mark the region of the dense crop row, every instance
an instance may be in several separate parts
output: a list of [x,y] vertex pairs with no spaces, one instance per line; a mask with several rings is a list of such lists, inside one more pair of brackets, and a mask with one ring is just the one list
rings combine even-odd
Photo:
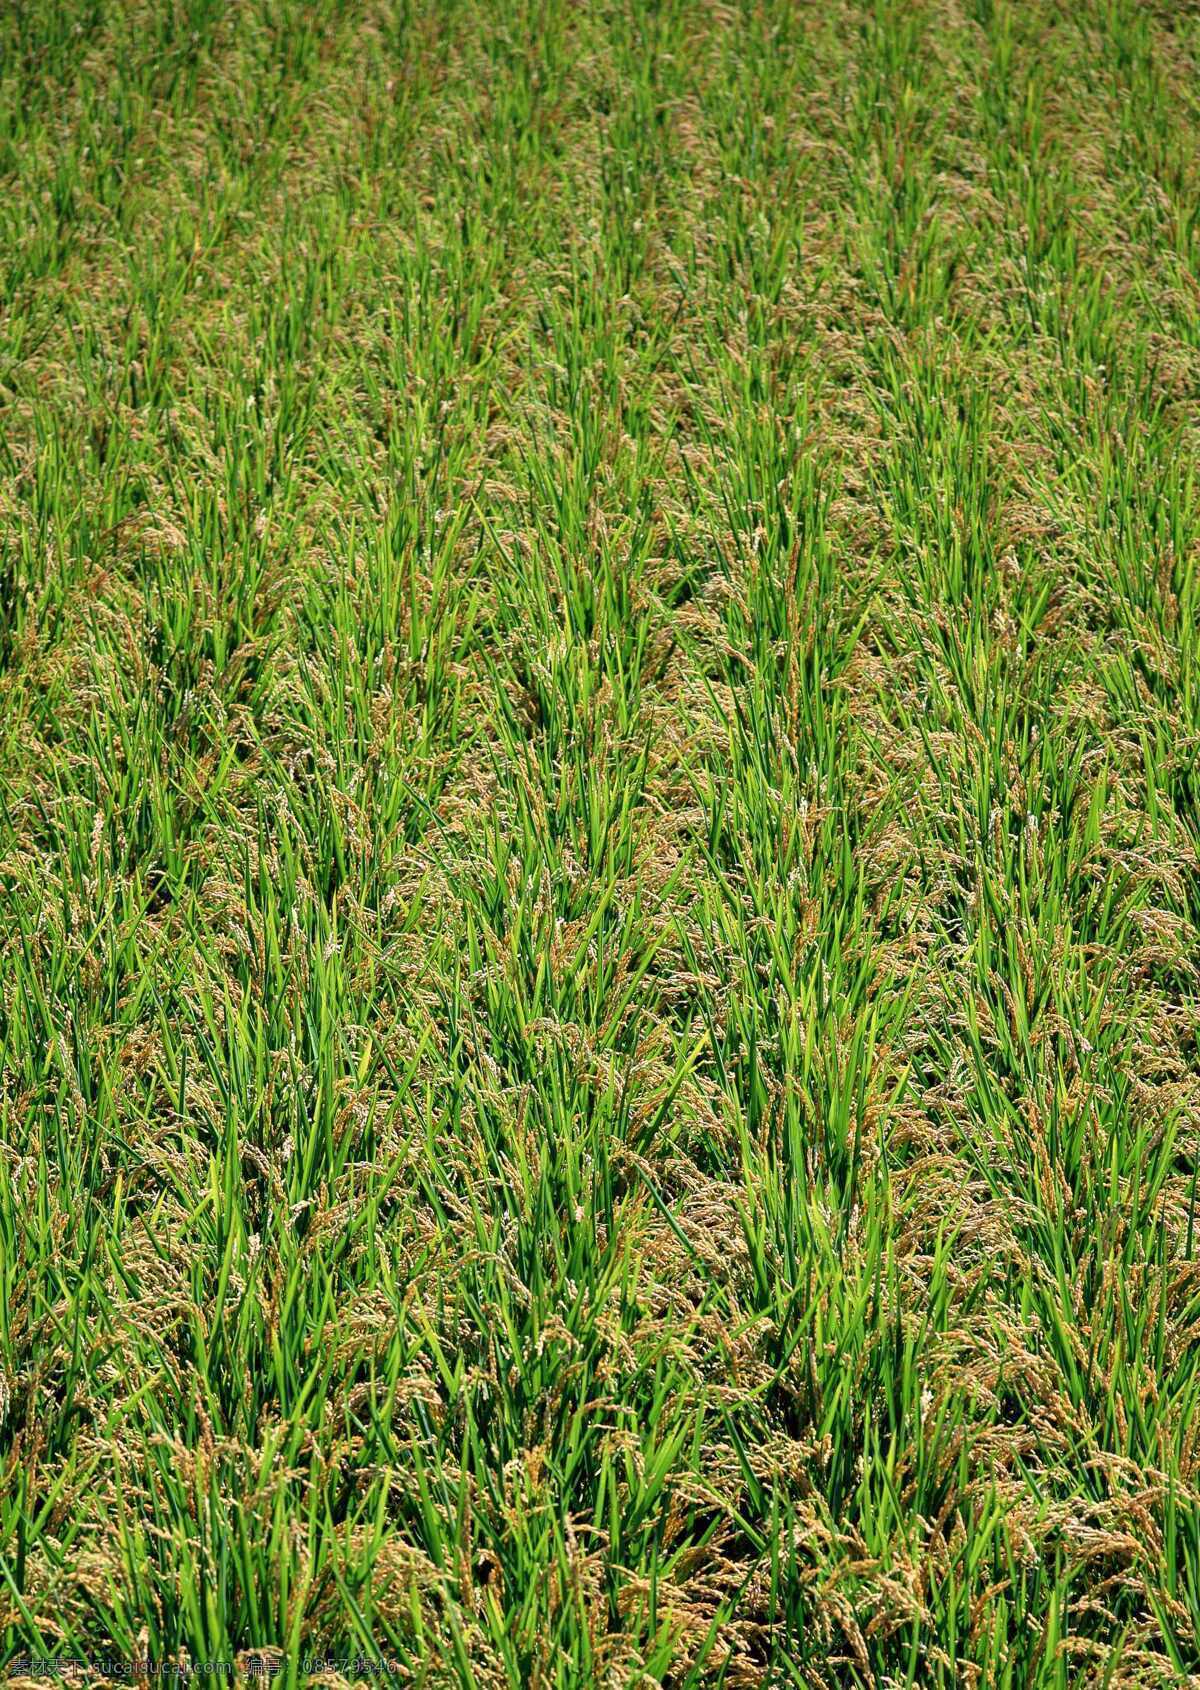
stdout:
[[28,1655],[222,1664],[369,1659],[422,1686],[1154,1686],[1200,1676],[1200,1270],[1198,1266],[1200,811],[1200,13],[1180,0],[746,0],[239,0],[34,0],[0,9],[0,1664]]

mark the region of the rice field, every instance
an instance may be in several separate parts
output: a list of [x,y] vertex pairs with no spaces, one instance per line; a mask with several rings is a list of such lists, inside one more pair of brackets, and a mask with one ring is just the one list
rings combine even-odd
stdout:
[[1200,1685],[1200,6],[1184,0],[18,0],[0,9],[0,1678],[15,1687],[196,1680],[463,1690],[1057,1690]]

